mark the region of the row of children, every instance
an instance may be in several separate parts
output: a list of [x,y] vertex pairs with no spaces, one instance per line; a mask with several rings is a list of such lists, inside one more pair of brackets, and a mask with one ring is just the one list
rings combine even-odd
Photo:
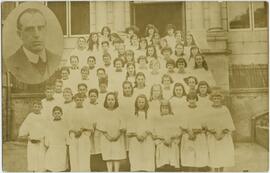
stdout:
[[[134,89],[131,82],[127,81],[123,82],[123,93],[107,92],[103,98],[97,89],[86,90],[87,95],[79,87],[79,93],[73,96],[71,88],[66,88],[61,92],[61,82],[57,81],[54,89],[50,87],[46,87],[46,98],[40,102],[34,103],[33,112],[29,114],[21,126],[18,136],[28,136],[28,167],[30,171],[65,171],[70,164],[71,171],[97,171],[96,165],[100,165],[100,160],[90,164],[90,157],[102,158],[106,163],[108,171],[119,171],[121,160],[128,158],[132,171],[147,171],[164,170],[171,171],[181,166],[189,168],[192,172],[199,168],[207,166],[222,170],[222,167],[233,166],[234,162],[234,149],[231,136],[234,126],[228,109],[220,103],[223,97],[219,90],[214,90],[209,96],[210,90],[206,82],[201,82],[198,88],[198,94],[193,91],[186,95],[184,86],[180,83],[174,84],[173,97],[168,101],[164,100],[161,85],[156,84],[151,87],[150,98],[141,93],[134,95]],[[58,100],[60,92],[63,96],[64,100]],[[85,101],[88,94],[89,101]]]

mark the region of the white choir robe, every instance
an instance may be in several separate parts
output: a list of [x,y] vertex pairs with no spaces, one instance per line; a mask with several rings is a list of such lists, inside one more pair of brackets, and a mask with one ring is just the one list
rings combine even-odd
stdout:
[[[145,140],[141,142],[136,139],[138,138],[134,137],[129,138],[129,157],[131,169],[131,171],[151,171],[151,172],[155,171],[155,144],[153,139],[151,135],[148,135]],[[139,110],[138,115],[133,115],[129,120],[127,124],[127,134],[129,133],[139,135],[143,135],[148,131],[152,133],[154,132],[153,123],[152,125],[151,115],[147,114],[147,119],[145,119],[145,112],[140,111]]]
[[167,89],[163,88],[163,98],[167,100],[168,100],[172,97],[173,93],[173,87],[171,84],[170,88],[165,88]]
[[[91,104],[89,103],[85,105],[87,107],[88,111],[88,115],[94,116],[93,117],[94,128],[95,127],[96,127],[97,122],[98,122],[102,115],[103,103]],[[94,134],[90,137],[91,145],[91,149],[90,154],[100,154],[101,152],[101,137],[102,133],[95,128],[94,132]]]
[[176,44],[176,40],[173,34],[173,36],[166,35],[164,38],[166,39],[169,47],[174,51]]
[[[180,157],[179,153],[180,153],[179,147],[181,130],[178,124],[178,119],[174,116],[176,115],[164,115],[166,116],[162,116],[155,118],[154,124],[154,128],[155,134],[159,139],[155,140],[156,146],[156,164],[157,168],[161,167],[168,164],[169,165],[176,167],[174,168],[178,168],[180,167],[179,162],[180,164]],[[171,144],[172,145],[168,146],[165,145],[163,140],[170,140],[171,138]]]
[[221,106],[223,107],[217,108],[212,107],[207,110],[209,111],[206,124],[207,124],[208,129],[216,130],[217,131],[221,131],[225,129],[229,129],[229,133],[224,136],[221,140],[217,140],[214,136],[213,134],[208,133],[208,137],[209,157],[209,166],[214,168],[227,167],[231,167],[235,165],[235,157],[234,144],[232,139],[231,132],[235,130],[235,127],[232,120],[231,115],[227,107],[225,106]]
[[63,91],[65,88],[69,88],[73,91],[74,90],[76,90],[76,87],[75,89],[73,83],[75,82],[69,79],[63,80],[62,78],[63,85],[62,89],[63,87]]
[[149,118],[152,118],[159,117],[160,113],[160,103],[161,103],[159,99],[154,99],[156,100],[149,100],[149,116],[152,116]]
[[[126,129],[125,124],[122,117],[122,113],[120,109],[116,107],[116,109],[112,111],[105,109],[103,109],[101,116],[98,122],[97,121],[97,126],[96,128],[103,133],[103,132],[107,132],[107,134],[113,137],[114,137],[119,133],[121,129]],[[125,145],[124,136],[122,133],[121,135],[117,141],[109,141],[102,133],[101,138],[101,147],[102,159],[106,161],[113,160],[122,160],[126,158],[126,152]]]
[[53,118],[53,113],[52,111],[55,106],[59,106],[60,103],[54,98],[53,100],[49,100],[49,101],[45,98],[46,99],[42,99],[42,108],[41,112],[47,119],[48,120],[52,120]]
[[63,93],[63,92],[59,93],[54,93],[54,97],[56,102],[58,103],[56,104],[60,104],[64,102]]
[[[188,139],[188,134],[184,133],[182,137],[181,144],[181,162],[182,166],[193,167],[201,167],[208,166],[208,150],[207,141],[205,133],[197,134],[195,140],[192,140]],[[205,123],[207,117],[206,116],[200,107],[193,108],[189,108],[187,105],[183,110],[183,114],[185,114],[185,119],[183,123],[183,128],[186,129],[190,130],[195,129],[202,129],[202,126],[206,124]]]
[[[29,113],[28,115],[21,125],[19,129],[19,133],[18,136],[20,137],[24,136],[28,136],[27,153],[27,157],[28,171],[36,171],[41,172],[46,170],[45,165],[45,155],[46,149],[44,143],[44,139],[47,123],[47,119],[44,115],[40,114]],[[29,139],[40,140],[40,142],[38,143],[32,143]]]
[[114,71],[113,73],[109,74],[111,76],[109,76],[111,80],[110,81],[110,86],[113,92],[114,91],[118,91],[120,87],[121,88],[122,88],[122,84],[125,80],[125,74],[126,76],[125,70],[122,70],[122,72],[116,72]]
[[46,170],[55,171],[60,172],[58,171],[63,171],[67,170],[68,166],[67,153],[67,148],[69,136],[68,129],[68,124],[65,120],[61,119],[63,120],[55,121],[53,120],[48,122],[48,126],[46,132],[45,139],[45,143],[46,147],[48,147],[45,158]]
[[[123,114],[123,119],[125,124],[127,124],[127,123],[130,118],[132,114],[130,114],[135,112],[135,106],[134,108],[135,102],[136,97],[135,99],[133,96],[127,97],[123,96],[123,95],[122,93],[119,97],[119,108],[122,110]],[[129,140],[126,136],[125,138],[125,145],[127,152],[128,150]]]
[[184,96],[181,97],[181,98],[174,96],[172,98],[171,96],[170,102],[172,110],[172,111],[176,117],[180,118],[180,121],[181,123],[184,117],[183,112],[183,107],[184,109],[187,105],[186,97]]
[[[82,172],[90,171],[90,156],[91,146],[90,137],[91,133],[89,131],[85,131],[83,132],[82,132],[81,136],[77,138],[75,137],[74,133],[69,133],[69,139],[70,147],[69,145],[70,157],[71,171],[74,172],[74,171],[79,172],[84,171]],[[74,106],[72,113],[72,114],[69,120],[69,130],[73,130],[78,131],[82,128],[89,129],[93,129],[93,121],[91,115],[88,114],[88,109],[84,108],[75,108]]]
[[61,107],[63,112],[62,119],[66,122],[68,123],[73,115],[73,111],[75,106],[75,103],[72,101],[68,103],[63,102],[60,107]]
[[81,69],[80,68],[76,69],[71,69],[70,67],[70,71],[69,80],[70,80],[72,81],[77,80],[81,78],[81,70],[80,72]]
[[154,74],[150,72],[146,75],[148,76],[148,80],[146,81],[147,83],[147,85],[151,86],[155,84],[161,84],[162,77],[162,73],[160,72],[156,74]]

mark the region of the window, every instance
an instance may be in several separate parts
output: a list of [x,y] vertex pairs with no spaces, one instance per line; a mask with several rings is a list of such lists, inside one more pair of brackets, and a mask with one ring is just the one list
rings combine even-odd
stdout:
[[47,2],[47,4],[48,8],[49,8],[53,11],[61,25],[62,29],[64,35],[67,35],[67,15],[66,10],[67,6],[66,2],[60,2],[54,1],[56,2],[51,1],[49,2]]
[[70,14],[71,26],[70,24],[71,30],[71,35],[78,35],[89,34],[90,28],[90,9],[89,2],[85,2],[87,1],[83,2],[70,2]]
[[253,2],[253,12],[254,16],[253,14],[254,26],[256,28],[266,28],[268,24],[267,22],[268,20],[267,14],[268,10],[267,2]]
[[227,5],[228,22],[228,26],[230,30],[248,30],[258,28],[266,28],[268,24],[267,22],[268,20],[268,6],[267,2],[252,2],[254,3],[248,2],[228,2]]
[[230,29],[246,29],[250,28],[250,4],[246,2],[229,2],[228,5],[229,24]]

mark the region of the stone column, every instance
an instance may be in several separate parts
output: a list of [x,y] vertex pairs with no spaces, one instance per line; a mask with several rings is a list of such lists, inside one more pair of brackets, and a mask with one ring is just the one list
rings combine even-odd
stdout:
[[106,3],[108,2],[102,1],[98,1],[100,2],[96,2],[96,14],[95,12],[96,16],[96,31],[101,31],[102,27],[107,26],[107,5]]
[[124,31],[125,27],[125,2],[119,1],[114,1],[113,4],[113,26],[114,26],[113,30],[117,32],[122,31]]
[[192,4],[191,8],[192,12],[191,15],[192,13],[192,18],[191,29],[194,30],[202,30],[204,28],[204,24],[203,7],[203,2],[189,2]]
[[221,8],[221,3],[219,2],[209,2],[209,25],[210,23],[209,31],[221,31],[222,29]]

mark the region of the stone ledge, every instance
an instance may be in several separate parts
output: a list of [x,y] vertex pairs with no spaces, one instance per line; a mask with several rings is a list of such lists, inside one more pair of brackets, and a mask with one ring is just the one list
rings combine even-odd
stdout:
[[228,49],[201,49],[201,53],[206,55],[211,54],[223,54],[227,55],[232,54],[232,51]]

